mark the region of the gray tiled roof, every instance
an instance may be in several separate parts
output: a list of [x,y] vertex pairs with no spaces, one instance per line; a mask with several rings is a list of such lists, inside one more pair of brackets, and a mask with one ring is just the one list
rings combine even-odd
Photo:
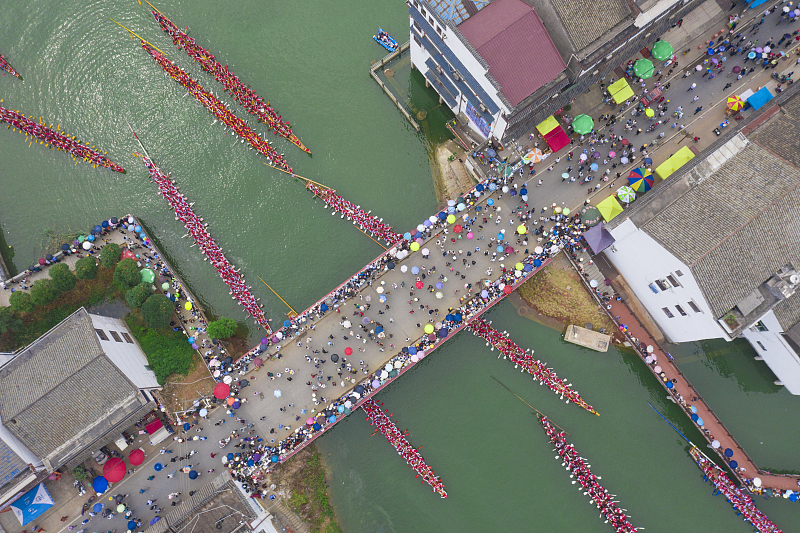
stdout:
[[695,185],[643,226],[644,230],[690,267],[715,316],[719,317],[773,275],[779,268],[788,263],[800,267],[800,191],[800,171],[761,146],[750,143],[713,173]]
[[136,388],[103,353],[86,309],[80,309],[25,349],[0,370],[0,412],[4,426],[41,458],[48,459],[54,468],[94,441],[145,403],[139,396]]
[[0,487],[1,487],[10,481],[20,473],[27,468],[27,463],[20,458],[6,443],[0,440]]
[[789,329],[800,321],[800,294],[796,293],[794,295],[778,303],[773,309],[774,314],[785,331],[789,330]]
[[748,137],[752,141],[767,146],[772,152],[796,165],[800,166],[800,136],[796,134],[800,128],[800,95],[795,95],[781,106],[781,110],[761,125]]
[[620,22],[632,12],[626,0],[595,0],[589,3],[581,0],[550,0],[576,49],[580,51],[595,41]]

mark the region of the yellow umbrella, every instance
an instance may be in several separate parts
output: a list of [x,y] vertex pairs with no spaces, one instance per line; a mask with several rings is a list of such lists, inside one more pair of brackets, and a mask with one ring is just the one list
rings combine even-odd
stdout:
[[515,269],[518,270],[523,270],[524,266],[523,263],[519,262],[517,264],[516,262]]
[[430,323],[425,325],[424,330],[426,334],[429,334],[434,332],[434,326]]
[[517,229],[517,232],[521,235],[523,235],[527,233],[527,229],[525,225],[519,225]]
[[649,108],[647,108],[645,112],[646,116],[652,118],[654,115],[655,114],[653,109]]
[[738,95],[733,95],[728,98],[726,102],[728,108],[734,111],[739,111],[745,107],[745,103]]
[[420,245],[416,242],[412,242],[410,246],[411,251],[417,251],[420,249]]
[[597,208],[606,221],[610,221],[611,220],[623,211],[622,205],[618,202],[616,198],[612,195],[597,204]]
[[448,215],[446,219],[447,223],[452,224],[456,221],[456,217],[454,215],[450,214],[451,215]]
[[193,307],[191,302],[186,302],[184,305],[185,309],[188,310],[192,310],[192,306]]

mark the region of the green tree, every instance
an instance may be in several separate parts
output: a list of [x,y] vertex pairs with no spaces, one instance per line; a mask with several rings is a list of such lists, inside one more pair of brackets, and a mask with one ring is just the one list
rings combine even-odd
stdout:
[[68,265],[64,263],[59,263],[59,264],[52,266],[49,271],[50,278],[52,279],[52,287],[60,293],[68,292],[73,289],[77,281],[75,274],[70,270]]
[[207,330],[208,337],[219,339],[224,339],[233,336],[237,327],[236,322],[232,319],[222,317],[218,320],[209,322]]
[[169,324],[171,316],[174,310],[174,305],[172,301],[162,294],[154,294],[147,299],[141,307],[142,315],[148,328],[158,328],[165,327]]
[[75,265],[75,272],[78,279],[87,280],[95,279],[98,269],[96,259],[92,256],[88,256],[78,260]]
[[26,292],[20,291],[16,291],[10,295],[9,300],[10,306],[14,311],[26,313],[33,311],[35,307],[31,299],[31,295]]
[[153,294],[152,284],[143,282],[126,292],[126,302],[133,308],[141,308],[142,306],[149,296]]
[[102,247],[100,255],[100,260],[104,267],[109,268],[114,268],[120,260],[121,258],[122,251],[119,245],[115,243],[109,243]]
[[85,468],[81,464],[73,469],[72,474],[76,481],[81,481],[87,478],[88,474]]
[[118,262],[114,272],[114,281],[118,283],[122,288],[124,290],[129,290],[141,283],[142,279],[136,262],[129,258],[127,258]]
[[14,330],[18,328],[22,325],[22,321],[14,314],[13,310],[9,307],[0,307],[0,334],[4,333],[8,330]]
[[52,285],[52,280],[45,278],[33,282],[30,292],[32,302],[37,306],[42,306],[47,304],[54,300],[59,294],[57,290]]

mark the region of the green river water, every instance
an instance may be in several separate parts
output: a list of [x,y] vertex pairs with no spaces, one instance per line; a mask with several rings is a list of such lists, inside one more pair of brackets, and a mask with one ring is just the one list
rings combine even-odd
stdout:
[[[96,169],[39,146],[29,148],[22,135],[0,131],[0,223],[20,269],[41,256],[47,232],[84,231],[105,218],[130,212],[139,216],[210,312],[239,319],[244,317],[213,270],[201,258],[150,181],[124,120],[130,120],[155,161],[177,181],[234,263],[240,267],[276,323],[287,309],[257,280],[260,275],[299,312],[383,250],[316,202],[301,184],[263,165],[261,156],[232,140],[207,112],[162,72],[109,16],[147,38],[216,94],[220,86],[176,49],[137,0],[0,2],[0,50],[26,79],[0,78],[2,104],[45,119],[105,150],[129,171],[124,175]],[[694,441],[702,440],[636,357],[614,349],[602,355],[562,342],[559,333],[520,316],[505,302],[488,316],[523,346],[532,347],[602,413],[598,418],[562,401],[492,352],[478,339],[462,332],[379,396],[444,481],[451,498],[442,501],[417,480],[391,447],[356,413],[318,441],[330,468],[330,489],[340,522],[345,532],[610,531],[562,469],[529,408],[495,382],[495,376],[566,429],[606,485],[647,531],[724,532],[749,531],[721,498],[713,496],[686,451],[686,443],[646,405],[650,400]],[[278,109],[315,156],[310,158],[286,142],[277,141],[298,174],[321,181],[405,231],[433,212],[436,206],[428,154],[434,144],[446,137],[443,112],[417,72],[397,81],[409,92],[414,107],[429,112],[418,135],[368,75],[369,64],[385,53],[371,38],[379,24],[401,41],[407,40],[407,7],[395,0],[324,2],[174,0],[156,5],[180,27],[190,26],[193,36]],[[758,463],[775,470],[800,468],[796,453],[798,400],[772,384],[773,377],[745,343],[709,343],[677,347],[672,354]],[[762,509],[788,532],[800,519],[799,507],[784,501],[758,501]]]

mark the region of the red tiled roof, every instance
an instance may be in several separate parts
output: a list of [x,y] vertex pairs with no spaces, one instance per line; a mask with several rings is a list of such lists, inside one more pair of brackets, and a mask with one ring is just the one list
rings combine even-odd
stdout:
[[489,73],[501,86],[503,94],[514,107],[541,87],[554,79],[564,70],[566,66],[536,11],[530,6],[520,0],[496,0],[458,26],[458,29],[489,65]]

